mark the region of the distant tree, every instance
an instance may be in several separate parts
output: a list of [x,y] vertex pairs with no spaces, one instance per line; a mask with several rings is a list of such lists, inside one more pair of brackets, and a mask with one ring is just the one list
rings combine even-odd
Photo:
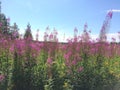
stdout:
[[14,39],[19,38],[19,31],[18,33],[19,29],[18,26],[15,22],[13,26],[10,26],[9,34],[11,34],[11,38]]
[[8,36],[9,32],[8,34],[9,28],[8,28],[10,24],[8,21],[8,20],[4,14],[0,14],[0,32],[3,34],[7,34]]
[[27,28],[24,35],[24,39],[29,39],[27,38],[32,39],[33,39],[33,37],[31,31],[31,27],[29,23],[28,22]]
[[10,37],[11,39],[15,39],[19,37],[19,33],[18,32],[19,29],[17,24],[15,22],[13,26],[10,26],[10,19],[9,18],[5,18],[7,17],[3,14],[0,14],[0,33],[7,37]]

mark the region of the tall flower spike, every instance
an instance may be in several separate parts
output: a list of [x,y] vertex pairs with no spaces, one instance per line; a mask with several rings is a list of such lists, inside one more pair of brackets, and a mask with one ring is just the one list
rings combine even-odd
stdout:
[[113,12],[114,11],[110,10],[107,15],[109,18],[112,18]]
[[110,24],[111,18],[112,20],[113,11],[112,10],[108,12],[102,26],[99,37],[100,37],[100,41],[103,41],[101,42],[106,41],[107,37],[106,39],[107,36],[106,35],[109,30]]

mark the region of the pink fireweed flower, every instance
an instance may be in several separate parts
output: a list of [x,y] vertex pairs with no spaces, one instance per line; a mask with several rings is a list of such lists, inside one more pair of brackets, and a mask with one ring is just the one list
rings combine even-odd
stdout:
[[96,48],[92,47],[94,48],[91,48],[90,52],[91,54],[95,54],[96,52]]
[[72,63],[72,65],[76,65],[77,64],[77,60],[73,60]]
[[78,40],[78,38],[76,36],[74,39],[74,42],[77,42]]
[[78,53],[74,55],[74,59],[76,59],[76,61],[81,61],[82,59],[82,58]]
[[41,51],[40,50],[39,46],[38,45],[34,43],[30,43],[30,47],[31,49],[36,51],[37,52]]
[[78,53],[80,51],[80,47],[81,46],[77,45],[76,50]]
[[67,54],[64,54],[64,58],[67,59],[69,58]]
[[9,48],[10,52],[12,52],[14,51],[14,45],[15,44],[11,45],[10,50]]
[[113,12],[112,10],[108,12],[107,17],[108,17],[112,18]]
[[44,47],[44,44],[42,43],[37,43],[37,45],[39,48],[40,49]]
[[64,57],[67,61],[69,58],[72,54],[73,53],[69,51],[67,54],[64,54]]
[[67,48],[66,44],[65,46],[64,44],[62,47],[63,50],[66,50]]
[[1,74],[0,77],[0,82],[2,82],[5,78],[5,76]]
[[34,57],[36,57],[36,54],[34,53],[31,55]]
[[51,58],[48,58],[47,60],[47,64],[52,65],[53,61]]
[[54,39],[53,38],[53,34],[51,33],[49,37],[50,40]]
[[19,40],[16,40],[15,45],[15,49],[16,49],[18,54],[21,55],[23,55],[25,50],[26,45],[24,39],[23,41]]

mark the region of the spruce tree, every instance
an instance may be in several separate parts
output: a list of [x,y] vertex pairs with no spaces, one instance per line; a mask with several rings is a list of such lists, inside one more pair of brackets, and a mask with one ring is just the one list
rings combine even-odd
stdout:
[[11,38],[14,39],[19,38],[19,34],[18,30],[19,30],[18,26],[15,22],[13,26],[12,25],[10,31],[9,29],[9,34],[11,34]]
[[4,34],[8,34],[8,29],[9,31],[8,25],[9,27],[9,22],[7,20],[6,16],[4,14],[0,14],[0,32]]
[[31,27],[29,23],[28,22],[27,28],[24,35],[24,39],[31,39],[32,41],[33,37],[31,31]]

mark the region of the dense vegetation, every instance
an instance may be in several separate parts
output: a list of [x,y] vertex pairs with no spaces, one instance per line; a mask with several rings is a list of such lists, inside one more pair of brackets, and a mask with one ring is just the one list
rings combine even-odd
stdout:
[[53,41],[46,41],[42,42],[34,41],[29,37],[24,39],[13,39],[6,37],[1,34],[0,35],[0,90],[113,90],[114,88],[118,88],[119,84],[120,74],[120,46],[119,44],[104,42],[95,42],[91,40],[90,41],[89,35],[87,33],[80,36],[76,36],[72,39],[68,39],[68,43],[60,43],[53,39],[56,36],[47,36]]

